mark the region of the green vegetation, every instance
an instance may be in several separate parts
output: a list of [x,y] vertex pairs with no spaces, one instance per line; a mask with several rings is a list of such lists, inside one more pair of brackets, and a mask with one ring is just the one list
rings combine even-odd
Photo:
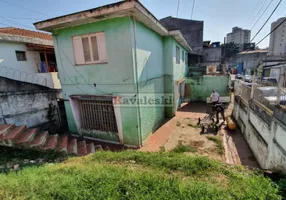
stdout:
[[223,155],[224,153],[224,149],[222,141],[220,138],[212,136],[207,136],[207,139],[214,142],[215,144],[216,142],[217,152],[218,154]]
[[192,152],[196,152],[196,149],[195,148],[191,146],[183,145],[182,142],[179,142],[179,143],[176,147],[171,150],[171,152],[177,153]]
[[17,149],[9,147],[1,146],[0,147],[0,173],[6,173],[10,172],[14,165],[19,165],[20,168],[28,167],[33,166],[38,166],[43,164],[47,162],[49,163],[60,162],[68,158],[67,157],[67,156],[61,153],[53,151],[43,152],[35,150],[27,149]]
[[121,199],[211,199],[269,199],[273,200],[280,199],[278,188],[268,179],[264,178],[261,174],[255,173],[241,167],[228,166],[216,161],[204,157],[196,156],[190,156],[182,154],[166,152],[156,153],[150,153],[134,151],[125,151],[116,153],[100,151],[94,154],[84,157],[76,158],[72,158],[62,163],[37,167],[32,167],[26,168],[20,171],[0,175],[0,199],[14,199],[18,200],[25,199]]

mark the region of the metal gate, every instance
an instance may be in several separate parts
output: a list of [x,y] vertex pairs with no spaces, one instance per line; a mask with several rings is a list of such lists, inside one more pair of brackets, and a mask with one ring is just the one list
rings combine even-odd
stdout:
[[112,98],[96,97],[95,98],[89,99],[79,99],[78,102],[80,114],[81,124],[81,128],[87,130],[95,130],[105,132],[109,132],[118,133],[117,125],[114,110]]

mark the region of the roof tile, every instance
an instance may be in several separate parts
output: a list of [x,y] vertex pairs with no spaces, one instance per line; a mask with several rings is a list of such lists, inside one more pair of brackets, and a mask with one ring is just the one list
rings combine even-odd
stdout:
[[52,40],[52,35],[50,34],[44,33],[23,29],[12,27],[6,27],[4,28],[0,28],[0,34],[2,33],[7,34],[23,36],[33,38],[37,38],[47,40]]

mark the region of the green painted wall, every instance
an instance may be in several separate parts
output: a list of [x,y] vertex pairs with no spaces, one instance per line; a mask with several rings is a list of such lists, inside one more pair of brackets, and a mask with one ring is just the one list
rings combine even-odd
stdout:
[[[70,95],[78,94],[101,95],[115,95],[136,94],[136,89],[134,81],[132,43],[131,39],[132,35],[131,19],[127,17],[108,20],[63,29],[53,32],[55,49],[58,67],[64,97],[67,101]],[[105,31],[108,62],[107,64],[95,64],[79,66],[74,66],[74,60],[72,42],[72,36],[92,33]],[[124,144],[139,145],[138,128],[138,119],[134,116],[138,115],[136,107],[122,107],[121,112],[124,140]],[[69,126],[69,130],[74,133],[77,133],[74,119],[69,102],[65,102]],[[100,135],[100,139],[111,139],[108,135],[104,136]],[[112,140],[118,142],[118,137],[114,136]],[[95,83],[97,87],[93,87]]]
[[[175,80],[179,80],[185,77],[187,63],[185,59],[183,61],[182,52],[186,53],[186,51],[177,41],[173,39],[173,63],[174,67],[173,70],[173,79]],[[176,63],[176,46],[179,47],[180,51],[180,64]]]
[[[165,75],[164,79],[164,89],[166,93],[174,93],[174,82],[173,78],[174,68],[174,45],[174,41],[173,37],[164,37],[164,41],[163,39],[164,45],[164,69],[166,77]],[[171,118],[169,117],[173,117],[175,115],[174,110],[174,104],[173,106],[169,106],[165,107],[165,116]]]
[[[152,94],[169,93],[174,93],[174,81],[184,77],[185,69],[185,62],[182,61],[182,52],[183,48],[175,41],[173,37],[163,37],[156,33],[138,21],[134,23],[134,19],[129,17],[122,17],[58,30],[53,33],[55,50],[64,99],[69,100],[70,95],[81,94],[96,95],[135,96],[139,91],[139,97]],[[121,106],[121,113],[124,144],[139,146],[146,137],[157,128],[167,115],[170,117],[174,116],[174,104],[170,107],[161,106],[142,106],[135,105],[127,107]],[[89,65],[75,66],[73,53],[72,38],[74,36],[98,32],[105,32],[108,62],[107,64],[93,64]],[[69,130],[74,133],[78,133],[70,102],[66,101],[65,104],[69,126]],[[119,141],[118,134],[93,133],[83,132],[84,135],[117,142]],[[180,46],[180,51],[181,59],[180,64],[176,64],[176,46]],[[175,98],[174,102],[178,101]]]
[[[146,96],[150,97],[154,99],[157,97],[156,94],[164,94],[164,64],[163,55],[164,51],[163,47],[163,38],[158,34],[148,28],[140,22],[136,22],[136,47],[137,67],[138,71],[139,93],[140,98]],[[164,106],[149,105],[145,106],[143,104],[140,108],[141,130],[142,138],[143,140],[158,127],[165,117],[165,111]]]
[[187,78],[186,80],[186,84],[190,84],[190,95],[191,93],[190,100],[193,101],[200,101],[205,102],[207,97],[209,97],[212,91],[212,89],[215,89],[220,95],[221,96],[229,96],[228,83],[229,85],[229,76],[201,76],[203,77],[195,78]]

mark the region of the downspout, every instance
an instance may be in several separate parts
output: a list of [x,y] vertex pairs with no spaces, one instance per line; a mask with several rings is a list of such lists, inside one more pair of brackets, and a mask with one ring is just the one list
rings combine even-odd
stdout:
[[[139,91],[138,74],[137,59],[137,55],[136,48],[137,50],[136,37],[136,22],[134,18],[134,17],[131,16],[131,17],[133,24],[133,37],[134,47],[133,49],[134,53],[134,58],[135,60],[134,65],[136,88],[136,99],[139,95]],[[138,109],[137,107],[139,117],[138,118],[138,126],[139,124],[138,131],[139,145],[142,146],[142,141],[141,126],[142,128],[141,119],[141,114],[139,101],[137,101],[137,103]]]

